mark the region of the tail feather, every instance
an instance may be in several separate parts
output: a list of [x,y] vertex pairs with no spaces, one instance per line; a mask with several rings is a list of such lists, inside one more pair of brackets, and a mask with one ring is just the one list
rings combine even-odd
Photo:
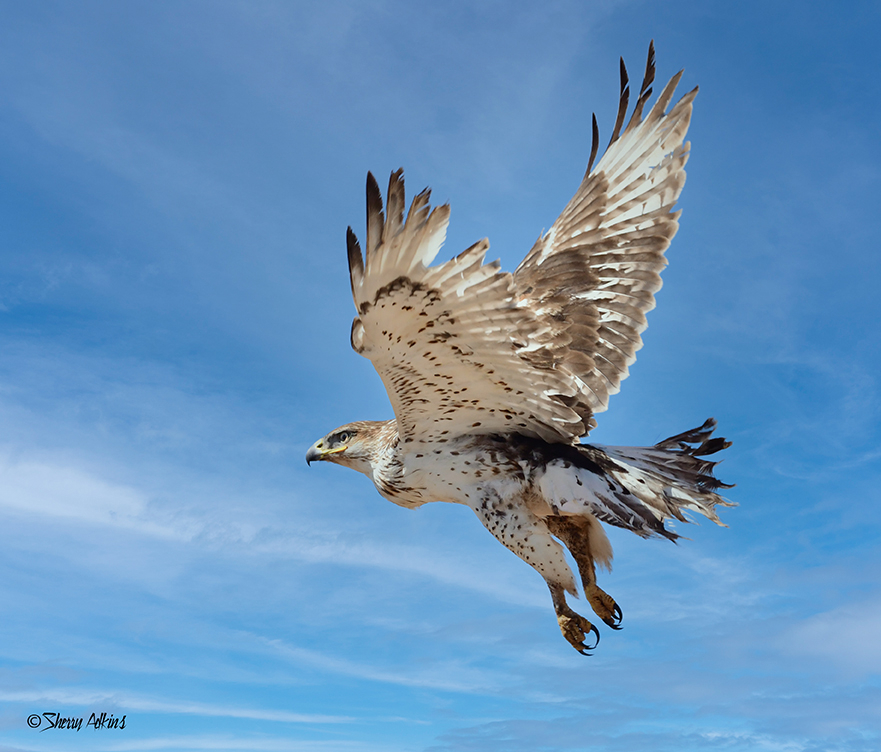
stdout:
[[[659,449],[679,449],[694,456],[705,456],[715,453],[731,446],[732,442],[720,437],[710,438],[717,425],[715,418],[709,418],[700,427],[687,431],[664,440],[655,445]],[[689,444],[700,444],[692,449]]]
[[617,466],[606,470],[628,492],[637,498],[652,515],[646,517],[647,525],[641,530],[633,530],[641,535],[662,535],[674,540],[680,536],[660,526],[667,519],[674,518],[683,522],[691,522],[684,515],[683,510],[695,511],[719,525],[724,526],[715,510],[716,506],[737,506],[716,493],[717,489],[732,488],[715,477],[714,468],[719,463],[701,458],[721,451],[732,444],[723,438],[710,438],[717,422],[711,418],[698,428],[668,438],[652,447],[599,447]]

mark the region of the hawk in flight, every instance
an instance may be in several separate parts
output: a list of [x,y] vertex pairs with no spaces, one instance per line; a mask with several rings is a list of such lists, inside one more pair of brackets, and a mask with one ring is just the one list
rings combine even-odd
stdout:
[[666,260],[664,254],[677,230],[680,212],[672,210],[684,185],[689,143],[685,141],[697,88],[670,106],[681,72],[672,78],[645,115],[655,71],[653,44],[631,119],[625,124],[630,88],[622,59],[619,110],[610,143],[595,168],[599,133],[594,115],[590,162],[579,188],[548,232],[542,235],[513,273],[502,272],[499,262],[483,263],[489,244],[485,238],[445,263],[431,266],[444,241],[450,206],[430,208],[428,189],[416,195],[405,217],[403,170],[391,173],[385,207],[375,178],[368,173],[366,243],[363,251],[350,227],[347,237],[351,286],[357,313],[351,329],[351,347],[372,362],[387,389],[396,419],[353,422],[333,431],[310,447],[305,459],[334,462],[366,474],[384,498],[409,509],[437,500],[467,505],[502,544],[537,570],[547,582],[562,634],[578,652],[588,654],[600,640],[596,626],[568,606],[564,594],[579,594],[561,544],[567,546],[577,565],[585,596],[599,619],[617,630],[623,611],[597,584],[596,564],[609,569],[613,552],[601,522],[625,528],[643,537],[679,537],[664,526],[669,518],[685,521],[684,510],[693,510],[721,525],[714,507],[729,504],[716,491],[728,487],[713,476],[714,463],[706,458],[731,444],[713,437],[714,420],[649,447],[612,447],[582,443],[633,364]]

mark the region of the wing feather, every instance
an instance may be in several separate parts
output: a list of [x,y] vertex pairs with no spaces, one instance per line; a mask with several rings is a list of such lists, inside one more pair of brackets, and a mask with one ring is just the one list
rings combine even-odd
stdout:
[[609,396],[617,392],[642,344],[641,335],[647,325],[645,314],[655,306],[654,294],[661,288],[661,272],[666,264],[664,253],[677,230],[680,212],[673,209],[684,185],[689,146],[685,139],[697,90],[687,93],[667,112],[682,72],[671,79],[645,117],[641,116],[650,96],[655,75],[654,48],[651,44],[638,100],[626,128],[621,132],[630,92],[626,72],[622,69],[618,116],[609,147],[593,169],[597,136],[594,128],[591,161],[581,186],[550,229],[536,244],[513,274],[520,301],[552,324],[544,334],[544,346],[558,368],[569,369],[579,380],[579,393],[573,406],[588,425],[593,423],[592,414],[607,409]]
[[358,314],[352,329],[352,347],[373,362],[389,393],[403,441],[436,440],[461,434],[517,431],[551,441],[571,443],[586,431],[582,419],[568,404],[577,392],[577,380],[568,372],[555,370],[550,359],[541,357],[541,332],[547,326],[529,307],[518,306],[512,274],[501,272],[498,262],[483,263],[490,243],[483,239],[444,264],[429,266],[442,246],[449,217],[448,205],[431,210],[428,190],[415,197],[405,220],[398,218],[404,195],[403,176],[399,169],[390,178],[387,220],[371,175],[367,182],[368,252],[363,264],[354,235],[348,240],[353,294]]
[[634,111],[624,128],[631,91],[623,59],[618,112],[610,143],[594,169],[599,136],[594,116],[590,160],[582,184],[546,235],[541,236],[513,275],[500,270],[498,262],[484,263],[489,241],[480,241],[445,263],[431,266],[444,241],[450,213],[448,204],[432,209],[428,189],[416,195],[404,217],[405,197],[402,169],[391,174],[385,215],[379,186],[371,173],[367,180],[367,239],[364,255],[350,228],[348,246],[352,291],[358,313],[352,328],[352,347],[373,362],[389,393],[403,440],[438,440],[460,434],[516,431],[550,441],[574,443],[595,424],[593,414],[605,409],[635,359],[666,261],[663,254],[678,228],[679,212],[673,209],[684,184],[689,145],[685,140],[697,88],[684,96],[667,112],[682,73],[673,77],[643,119],[655,75],[653,43]]
[[629,101],[629,79],[623,57],[620,60],[620,85],[619,106],[615,126],[608,146],[610,146],[617,140],[627,112]]

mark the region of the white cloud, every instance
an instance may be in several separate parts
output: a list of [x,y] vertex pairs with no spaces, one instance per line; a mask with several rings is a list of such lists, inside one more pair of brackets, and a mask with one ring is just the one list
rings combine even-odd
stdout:
[[177,701],[162,700],[121,691],[92,690],[75,687],[69,688],[59,687],[50,689],[26,691],[0,691],[0,701],[32,704],[55,703],[66,706],[81,706],[95,708],[110,707],[145,713],[178,714],[274,721],[288,723],[332,724],[352,722],[353,718],[346,716],[315,714],[302,714],[281,710],[272,710],[197,703],[185,700]]
[[454,660],[433,664],[419,671],[388,670],[328,655],[309,649],[290,645],[281,640],[258,638],[285,658],[299,664],[306,664],[328,672],[374,681],[412,687],[437,689],[446,691],[478,694],[508,686],[513,682],[512,677],[501,672],[474,668]]
[[[153,503],[151,493],[134,486],[112,482],[76,465],[0,450],[0,509],[38,521],[72,521],[83,525],[119,527],[139,535],[250,556],[259,555],[275,559],[376,569],[430,579],[446,585],[471,591],[508,603],[540,609],[548,605],[544,590],[537,577],[530,582],[530,571],[520,564],[494,555],[492,546],[463,557],[452,545],[441,549],[380,539],[368,542],[346,540],[346,524],[315,518],[301,523],[295,518],[275,523],[271,538],[266,540],[260,514],[248,503],[253,500],[215,488],[203,488],[192,492],[215,500],[213,507],[186,497],[186,490],[161,503]],[[185,488],[188,482],[178,468],[165,468],[166,477],[178,477]],[[477,524],[476,520],[466,519],[463,523]]]
[[[204,735],[156,736],[138,739],[121,739],[110,741],[90,741],[90,749],[102,752],[135,752],[139,750],[174,750],[181,752],[188,750],[239,750],[243,752],[393,752],[404,747],[345,740],[298,740],[285,737],[228,735]],[[25,750],[36,752],[57,752],[58,744],[50,742],[44,745],[23,744],[17,743],[15,747],[0,747],[0,749],[18,752]]]
[[102,750],[123,752],[141,750],[159,750],[163,749],[184,750],[241,750],[245,752],[388,752],[402,748],[390,746],[386,743],[376,744],[366,742],[335,740],[295,740],[287,738],[255,737],[212,735],[182,735],[176,736],[153,737],[148,739],[125,741],[97,748]]
[[89,523],[129,527],[147,527],[154,534],[167,535],[171,532],[143,520],[146,498],[133,488],[111,483],[77,468],[27,459],[17,460],[9,452],[0,454],[0,505],[31,515],[70,518]]
[[881,641],[877,638],[881,631],[881,601],[868,600],[854,603],[815,615],[793,626],[781,639],[780,648],[786,653],[806,658],[812,661],[820,660],[830,663],[846,674],[864,676],[881,674]]

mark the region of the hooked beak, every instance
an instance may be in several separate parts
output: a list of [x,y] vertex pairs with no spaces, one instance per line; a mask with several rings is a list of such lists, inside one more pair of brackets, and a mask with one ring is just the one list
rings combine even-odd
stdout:
[[306,459],[307,465],[311,465],[311,461],[318,461],[325,460],[327,456],[339,453],[344,451],[348,448],[347,445],[340,446],[333,449],[324,449],[324,440],[322,439],[315,443],[306,453]]

